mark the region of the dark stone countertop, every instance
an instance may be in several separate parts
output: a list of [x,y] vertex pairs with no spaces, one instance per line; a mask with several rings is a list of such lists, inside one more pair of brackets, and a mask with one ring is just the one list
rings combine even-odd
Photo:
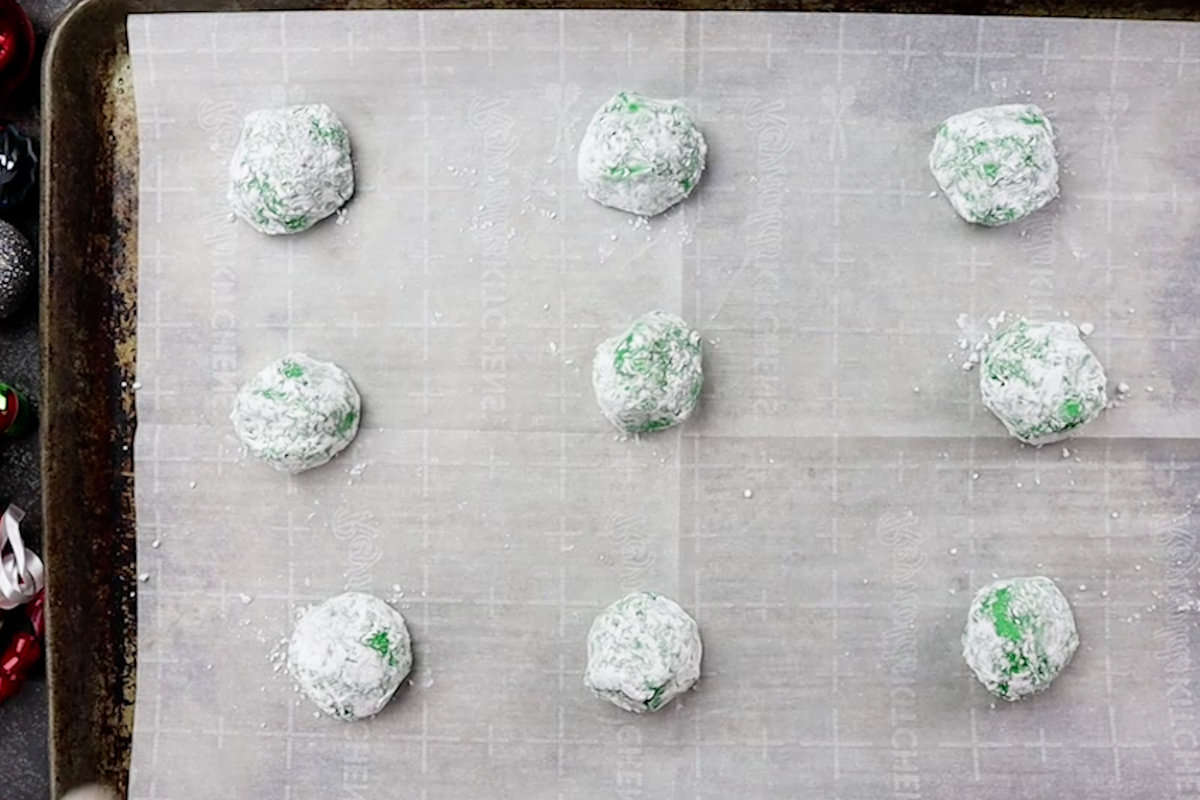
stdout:
[[[0,706],[0,783],[4,800],[45,800],[49,792],[47,688],[42,667],[17,696]],[[20,530],[34,551],[41,553],[41,501],[38,442],[35,434],[18,440],[0,442],[0,503],[15,503],[28,512]],[[31,298],[16,317],[0,322],[0,378],[35,399],[40,394],[37,299]],[[53,21],[71,4],[69,0],[23,0],[22,4],[33,23],[38,39],[38,62],[18,95],[0,107],[0,122],[15,124],[21,132],[38,137],[40,133],[40,55]],[[24,209],[4,217],[23,231],[37,246],[37,201],[32,198]]]

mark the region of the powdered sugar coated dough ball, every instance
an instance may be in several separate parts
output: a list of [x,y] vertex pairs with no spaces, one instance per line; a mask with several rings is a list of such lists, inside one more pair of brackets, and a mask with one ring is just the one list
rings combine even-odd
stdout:
[[299,352],[279,359],[266,366],[238,391],[231,414],[235,434],[251,454],[278,470],[297,473],[326,463],[353,440],[357,432],[361,415],[361,399],[348,374],[334,363],[316,360]]
[[1005,700],[1014,701],[1047,688],[1070,661],[1079,643],[1073,614],[1065,597],[1050,579],[1039,576],[998,580],[982,588],[972,601],[963,638],[963,655],[968,665],[989,692]]
[[311,104],[255,111],[247,115],[230,166],[229,202],[235,214],[260,232],[275,235],[301,232],[332,214],[348,201],[354,192],[354,177],[348,133],[341,121],[327,105]]
[[678,101],[653,99],[631,92],[620,92],[598,110],[590,122],[580,145],[578,157],[578,177],[589,197],[604,205],[642,216],[659,214],[687,197],[696,186],[704,169],[707,146],[686,108]]
[[699,678],[702,647],[697,624],[678,604],[665,596],[639,590],[612,604],[596,617],[589,632],[587,643],[588,657],[585,684],[593,693],[625,710],[637,713],[659,710],[693,686]]
[[309,609],[295,626],[288,648],[288,671],[306,696],[325,713],[343,720],[352,720],[372,716],[382,710],[411,670],[412,656],[410,637],[403,616],[376,596],[348,591]]

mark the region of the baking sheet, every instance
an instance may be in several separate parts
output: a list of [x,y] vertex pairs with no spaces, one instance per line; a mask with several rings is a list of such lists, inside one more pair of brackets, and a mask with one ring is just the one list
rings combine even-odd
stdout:
[[[138,439],[139,675],[131,797],[836,797],[1187,796],[1197,790],[1200,749],[1192,701],[1199,657],[1196,525],[1188,510],[1200,487],[1196,369],[1200,348],[1200,28],[1186,24],[881,16],[465,11],[131,16],[129,24],[141,140]],[[1091,345],[1130,398],[1063,447],[1022,448],[978,405],[977,374],[962,372],[956,316],[978,320],[999,310],[1094,323]],[[350,128],[359,188],[344,217],[297,236],[268,238],[230,220],[224,198],[228,163],[244,113],[262,106],[328,102]],[[408,618],[417,653],[413,681],[377,719],[350,725],[316,717],[269,660],[299,608],[353,587],[391,598]],[[1063,198],[1025,221],[992,231],[961,224],[936,189],[925,163],[935,125],[961,109],[1001,102],[1038,102],[1053,118],[1063,167]],[[709,140],[710,168],[690,201],[647,224],[588,201],[574,179],[575,149],[593,109],[620,88],[685,99]],[[226,417],[237,385],[269,360],[296,349],[347,367],[365,398],[358,440],[330,466],[290,479],[241,456]],[[993,703],[961,662],[959,636],[971,594],[994,575],[1051,575],[1072,601],[1083,644],[1052,691],[1014,706]],[[633,717],[590,696],[581,684],[587,626],[600,607],[637,587],[674,595],[700,622],[705,644],[702,683],[661,714]],[[681,313],[704,332],[707,379],[701,412],[683,428],[618,442],[591,399],[590,356],[595,343],[655,306]]]

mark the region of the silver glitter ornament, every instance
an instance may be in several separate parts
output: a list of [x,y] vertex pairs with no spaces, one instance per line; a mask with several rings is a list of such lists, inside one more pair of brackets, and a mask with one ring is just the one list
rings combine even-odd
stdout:
[[29,242],[17,229],[7,222],[0,220],[0,319],[4,319],[12,315],[19,309],[34,283],[34,261],[33,252]]

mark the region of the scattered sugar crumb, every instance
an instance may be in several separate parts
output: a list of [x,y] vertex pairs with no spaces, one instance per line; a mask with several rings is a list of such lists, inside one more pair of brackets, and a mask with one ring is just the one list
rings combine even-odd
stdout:
[[161,545],[161,541],[159,538],[155,538],[151,543],[151,547],[154,549],[158,549]]
[[1119,394],[1127,394],[1132,390],[1129,384],[1124,382],[1120,382],[1117,386],[1117,390]]
[[138,575],[138,580],[143,583],[149,582],[151,575],[147,572],[143,572]]
[[245,593],[239,593],[238,595],[239,599],[243,605],[248,605],[252,602],[254,598],[250,595]]
[[1078,327],[1081,334],[1086,337],[1091,336],[1095,330],[1095,325],[1089,322],[1083,322]]
[[749,499],[753,497],[753,490],[748,488],[743,491],[743,498]]
[[1063,447],[1061,452],[1062,458],[1066,459],[1071,457],[1071,453],[1068,447]]

